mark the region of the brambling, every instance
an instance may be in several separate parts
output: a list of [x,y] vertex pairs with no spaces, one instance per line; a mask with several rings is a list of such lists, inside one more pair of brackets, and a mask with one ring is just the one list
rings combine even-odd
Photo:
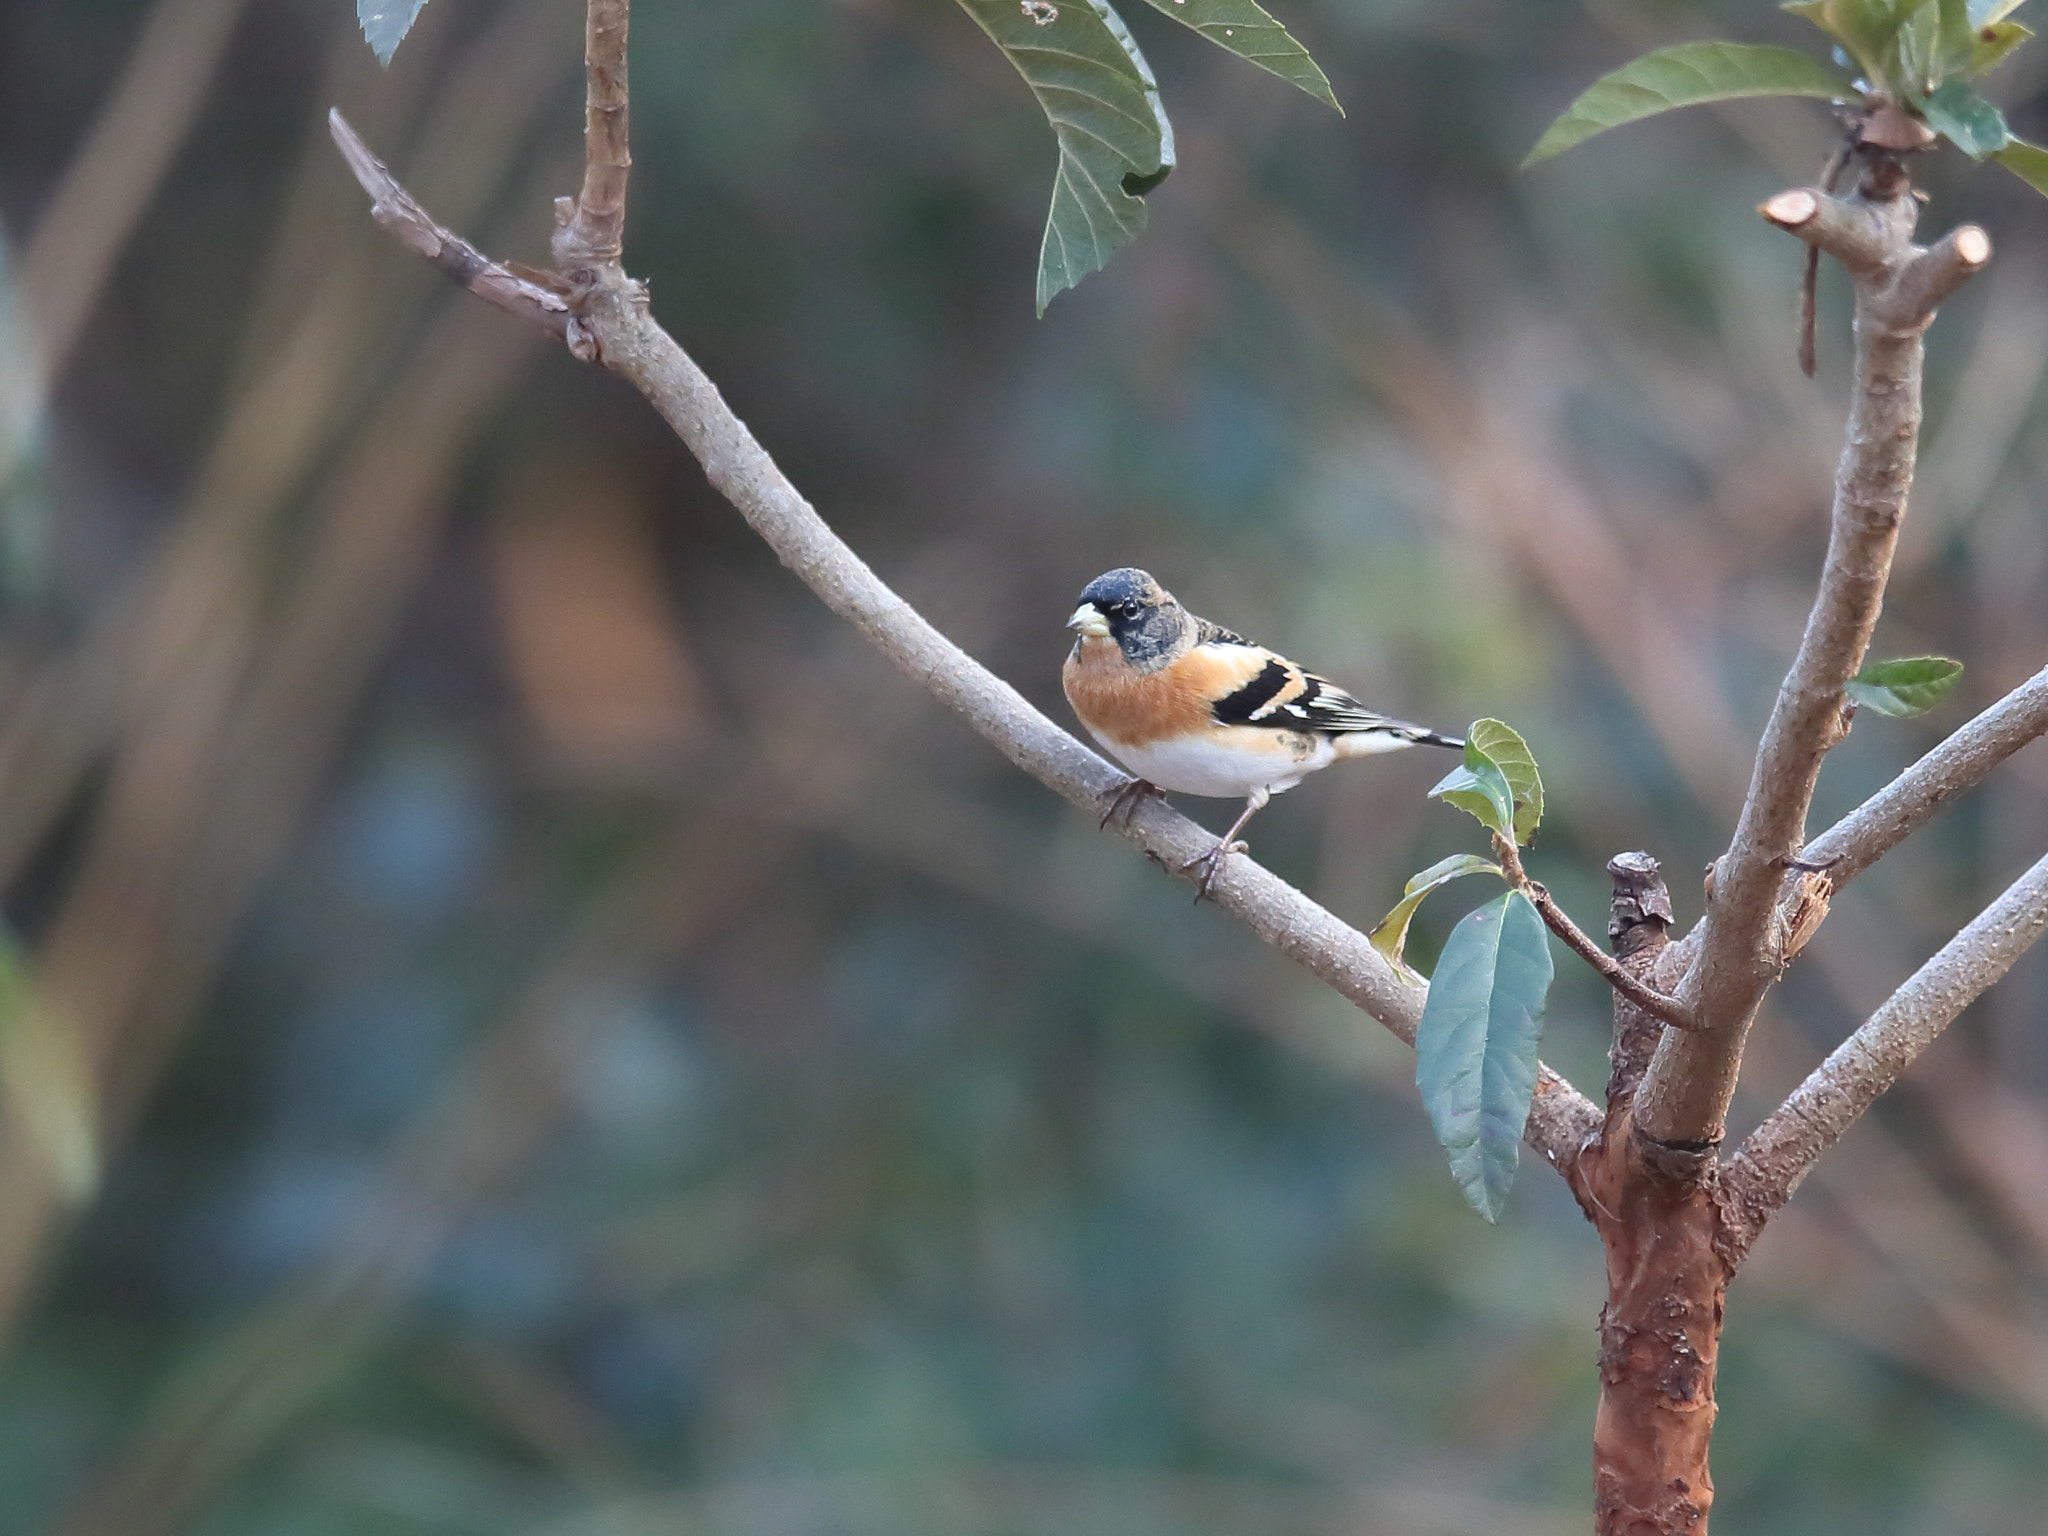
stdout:
[[1104,821],[1145,793],[1160,789],[1204,796],[1245,798],[1245,808],[1211,852],[1186,867],[1204,866],[1196,898],[1206,894],[1225,856],[1248,846],[1233,840],[1252,815],[1276,795],[1340,759],[1387,752],[1422,743],[1461,750],[1463,741],[1372,712],[1348,693],[1290,660],[1191,613],[1144,570],[1120,567],[1090,582],[1067,626],[1079,634],[1062,670],[1063,688],[1077,716],[1095,739],[1138,778],[1115,796]]

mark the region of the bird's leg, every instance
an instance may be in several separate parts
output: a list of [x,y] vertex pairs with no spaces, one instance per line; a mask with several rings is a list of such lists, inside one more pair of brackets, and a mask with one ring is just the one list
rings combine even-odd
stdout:
[[1223,860],[1232,852],[1248,851],[1248,844],[1235,840],[1238,833],[1254,813],[1270,800],[1270,791],[1260,789],[1249,796],[1244,810],[1211,851],[1182,865],[1183,872],[1200,867],[1202,871],[1194,899],[1197,903],[1210,893],[1210,888]]
[[1106,828],[1111,821],[1119,819],[1127,822],[1144,798],[1163,794],[1157,786],[1142,778],[1135,777],[1128,780],[1112,794],[1099,822],[1099,828]]

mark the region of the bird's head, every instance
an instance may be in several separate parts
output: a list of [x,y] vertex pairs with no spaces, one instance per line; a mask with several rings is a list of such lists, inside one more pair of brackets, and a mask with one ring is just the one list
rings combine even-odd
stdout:
[[1095,579],[1082,591],[1080,604],[1067,623],[1084,637],[1114,639],[1130,664],[1141,667],[1160,666],[1186,648],[1191,622],[1184,608],[1147,572],[1134,568],[1117,568]]

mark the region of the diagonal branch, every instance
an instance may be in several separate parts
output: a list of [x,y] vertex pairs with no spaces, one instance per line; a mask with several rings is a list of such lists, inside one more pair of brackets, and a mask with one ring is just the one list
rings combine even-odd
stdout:
[[1930,249],[1912,243],[1918,204],[1903,187],[1896,196],[1838,199],[1811,188],[1781,193],[1762,206],[1765,218],[1838,258],[1850,272],[1856,295],[1856,360],[1845,450],[1837,473],[1827,556],[1808,624],[1765,729],[1733,841],[1718,864],[1714,893],[1680,997],[1700,1026],[1698,1034],[1666,1033],[1646,1075],[1638,1102],[1637,1128],[1661,1143],[1709,1145],[1720,1141],[1746,1034],[1762,997],[1787,963],[1781,927],[1775,920],[1786,864],[1801,854],[1805,821],[1822,761],[1845,733],[1841,713],[1845,686],[1861,664],[1878,615],[1912,479],[1921,414],[1922,336],[1940,299],[1989,260],[1989,239],[1975,226],[1964,226]]
[[2048,731],[2048,667],[2044,669],[1957,730],[1854,811],[1805,846],[1801,862],[1824,866],[1836,891],[1864,871],[1956,797],[1977,784],[2016,751]]
[[1994,984],[2048,927],[2048,857],[2044,857],[1925,963],[1749,1137],[1724,1173],[1723,1187],[1740,1213],[1745,1246],[1775,1211],[1782,1206],[1818,1159],[1978,995]]
[[[552,290],[484,258],[433,221],[361,144],[338,114],[329,114],[335,138],[373,200],[373,215],[406,245],[494,304],[560,335],[566,327],[571,347],[632,383],[667,421],[703,467],[709,480],[775,552],[835,613],[1023,770],[1079,807],[1098,812],[1130,780],[935,629],[847,546],[786,477],[695,363],[649,315],[644,289],[615,267],[597,269],[574,301],[575,324],[566,325],[569,305]],[[1427,991],[1401,978],[1362,933],[1246,857],[1227,861],[1208,891],[1223,910],[1412,1045]],[[1600,1124],[1600,1111],[1561,1076],[1542,1066],[1525,1139],[1573,1181],[1578,1152]],[[1109,824],[1165,869],[1193,881],[1191,870],[1214,846],[1215,836],[1158,800],[1146,798],[1129,817]]]
[[1630,972],[1583,931],[1562,908],[1544,885],[1529,878],[1522,866],[1518,849],[1511,840],[1495,834],[1493,848],[1513,886],[1527,896],[1551,931],[1621,995],[1661,1023],[1675,1029],[1690,1031],[1698,1026],[1679,1001],[1655,990]]
[[357,179],[372,200],[371,214],[374,221],[410,250],[489,304],[560,336],[568,333],[571,310],[566,296],[538,280],[546,274],[524,274],[493,261],[434,220],[372,154],[336,108],[328,117],[330,133]]

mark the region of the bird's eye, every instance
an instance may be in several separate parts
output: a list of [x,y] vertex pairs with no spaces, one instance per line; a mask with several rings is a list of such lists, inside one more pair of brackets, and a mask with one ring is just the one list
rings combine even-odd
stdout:
[[1130,601],[1116,602],[1110,606],[1110,614],[1113,618],[1126,619],[1134,617],[1138,610],[1137,604]]

